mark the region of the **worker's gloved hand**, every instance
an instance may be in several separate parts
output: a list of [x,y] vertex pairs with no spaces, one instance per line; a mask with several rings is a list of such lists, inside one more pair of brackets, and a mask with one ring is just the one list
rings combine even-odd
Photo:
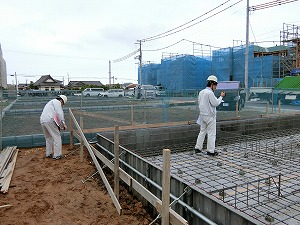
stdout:
[[63,124],[63,130],[66,130],[67,128],[66,124]]

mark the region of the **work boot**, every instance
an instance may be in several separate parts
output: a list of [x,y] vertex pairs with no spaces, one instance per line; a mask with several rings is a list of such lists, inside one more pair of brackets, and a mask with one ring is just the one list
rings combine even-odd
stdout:
[[212,156],[216,156],[220,153],[217,152],[211,153],[212,152],[207,152],[207,155]]
[[62,155],[58,155],[60,156],[53,157],[53,159],[58,160],[58,159],[62,159],[64,157]]
[[195,148],[195,154],[201,153],[201,150],[197,148]]
[[52,154],[48,154],[50,155],[46,155],[46,158],[52,158]]

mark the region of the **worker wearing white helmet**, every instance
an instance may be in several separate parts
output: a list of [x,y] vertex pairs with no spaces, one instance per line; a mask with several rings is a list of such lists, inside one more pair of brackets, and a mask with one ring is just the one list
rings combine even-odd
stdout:
[[224,96],[225,96],[225,92],[221,92],[220,98],[216,98],[214,92],[216,89],[218,82],[217,76],[212,75],[207,78],[207,87],[201,91],[198,96],[198,101],[200,113],[197,123],[200,125],[200,130],[195,147],[195,153],[200,153],[203,148],[203,144],[206,134],[207,136],[207,155],[215,156],[219,154],[215,151],[216,129],[216,107],[221,103]]
[[46,104],[40,117],[40,121],[46,141],[46,158],[61,159],[62,157],[62,142],[60,134],[60,130],[61,128],[65,130],[67,127],[65,123],[64,115],[62,107],[62,105],[66,104],[68,98],[64,95],[59,95],[56,99],[52,99]]

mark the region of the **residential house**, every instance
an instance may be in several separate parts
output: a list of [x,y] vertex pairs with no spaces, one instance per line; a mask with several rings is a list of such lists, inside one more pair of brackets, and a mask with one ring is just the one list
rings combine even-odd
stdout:
[[103,85],[100,81],[70,81],[68,85],[68,89],[77,90],[81,89],[81,87],[86,86],[99,87]]
[[45,75],[40,77],[33,85],[38,87],[39,90],[44,91],[59,91],[65,88],[62,81],[57,80],[53,78],[49,75]]

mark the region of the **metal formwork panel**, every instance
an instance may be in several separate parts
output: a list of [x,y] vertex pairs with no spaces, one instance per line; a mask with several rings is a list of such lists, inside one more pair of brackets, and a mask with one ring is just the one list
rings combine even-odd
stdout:
[[[158,129],[154,132],[135,131],[130,134],[135,135],[151,135],[142,140],[151,140],[152,144],[144,144],[145,148],[139,148],[131,142],[132,151],[122,148],[126,153],[120,157],[124,162],[120,163],[125,170],[161,199],[161,187],[162,150],[168,147],[171,151],[171,194],[175,197],[180,196],[186,187],[192,188],[190,192],[183,196],[173,208],[191,224],[209,224],[205,218],[219,224],[244,225],[257,224],[300,224],[300,181],[299,177],[300,165],[300,135],[299,124],[290,126],[293,122],[297,124],[298,120],[283,118],[281,123],[286,123],[283,127],[276,119],[250,120],[243,124],[238,122],[226,123],[229,127],[220,127],[217,150],[222,153],[216,157],[207,156],[204,151],[199,154],[194,154],[194,147],[196,138],[195,131],[197,126],[183,126],[182,133],[178,127],[171,129]],[[113,146],[111,141],[99,135],[98,140],[100,146],[104,146],[105,152],[113,152]],[[298,129],[280,130],[287,126],[296,127]],[[165,143],[164,138],[176,138]],[[256,125],[260,124],[259,128],[252,126],[254,121]],[[162,136],[161,132],[171,132]],[[258,133],[259,129],[264,132]]]

